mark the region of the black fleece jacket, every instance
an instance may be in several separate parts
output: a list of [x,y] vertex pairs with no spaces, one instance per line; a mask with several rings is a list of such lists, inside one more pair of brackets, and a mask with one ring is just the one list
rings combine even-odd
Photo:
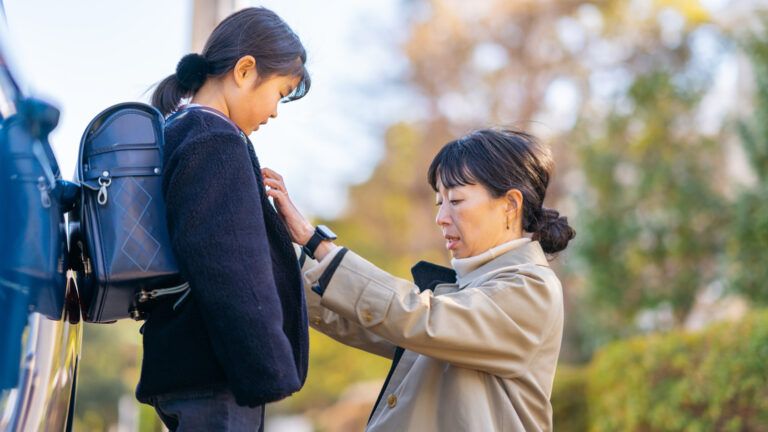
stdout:
[[152,396],[190,390],[232,390],[239,405],[255,406],[281,399],[300,389],[307,377],[308,333],[306,309],[299,266],[287,231],[265,194],[259,163],[250,142],[234,125],[218,115],[196,108],[188,108],[165,128],[163,189],[172,246],[183,276],[191,285],[191,293],[174,311],[172,305],[176,299],[161,301],[151,311],[143,329],[144,355],[136,398],[149,403]]

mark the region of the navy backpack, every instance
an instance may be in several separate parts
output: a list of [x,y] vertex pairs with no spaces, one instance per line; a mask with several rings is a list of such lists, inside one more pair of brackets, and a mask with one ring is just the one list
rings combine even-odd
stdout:
[[81,141],[76,176],[82,191],[73,220],[75,229],[71,240],[74,250],[80,255],[82,279],[80,283],[80,293],[85,321],[90,322],[110,322],[122,318],[145,319],[152,299],[166,295],[178,295],[180,301],[189,293],[189,286],[182,280],[170,245],[162,193],[162,169],[165,119],[157,109],[146,104],[131,102],[112,106],[96,116],[86,129]]

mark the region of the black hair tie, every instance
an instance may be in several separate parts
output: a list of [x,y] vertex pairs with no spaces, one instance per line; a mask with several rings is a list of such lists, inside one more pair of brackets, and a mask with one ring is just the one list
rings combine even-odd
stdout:
[[194,92],[198,90],[204,83],[207,78],[209,72],[210,66],[209,62],[201,54],[192,53],[184,56],[179,62],[176,69],[176,76],[183,90]]

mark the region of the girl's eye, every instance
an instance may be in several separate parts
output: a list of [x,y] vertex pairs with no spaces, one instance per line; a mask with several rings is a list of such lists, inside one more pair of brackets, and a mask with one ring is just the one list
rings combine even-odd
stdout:
[[451,200],[449,201],[452,205],[456,205],[462,201],[463,200]]
[[442,202],[437,202],[435,205],[438,207],[442,205]]

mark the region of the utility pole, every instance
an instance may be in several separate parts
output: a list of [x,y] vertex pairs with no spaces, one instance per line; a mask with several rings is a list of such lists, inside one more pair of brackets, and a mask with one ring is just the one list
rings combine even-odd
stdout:
[[218,23],[236,10],[245,2],[234,0],[193,0],[193,10],[191,40],[191,48],[192,52],[200,53],[204,47],[205,42]]

